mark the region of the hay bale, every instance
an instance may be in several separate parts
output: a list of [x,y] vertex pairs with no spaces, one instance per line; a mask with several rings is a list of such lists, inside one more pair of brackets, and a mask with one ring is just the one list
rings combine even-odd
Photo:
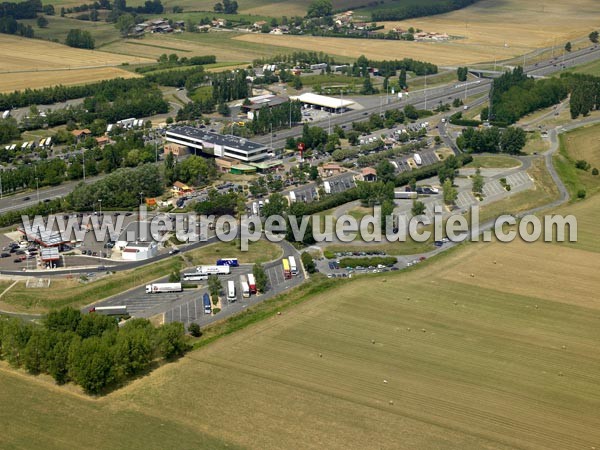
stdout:
[[389,404],[392,405],[394,404],[393,400],[389,400]]
[[281,314],[281,312],[277,312],[277,315],[280,316]]
[[321,357],[323,356],[322,353],[319,353],[319,357],[323,358]]
[[409,327],[408,326],[407,331],[411,331],[411,328]]
[[388,381],[384,379],[383,382],[385,384],[389,383],[388,382]]
[[474,278],[476,276],[472,273],[471,272],[470,277]]
[[374,344],[375,344],[375,340],[371,340],[371,343]]
[[562,345],[562,349],[565,350],[566,349],[566,345]]
[[427,331],[425,330],[427,329],[423,328],[420,330],[425,333]]

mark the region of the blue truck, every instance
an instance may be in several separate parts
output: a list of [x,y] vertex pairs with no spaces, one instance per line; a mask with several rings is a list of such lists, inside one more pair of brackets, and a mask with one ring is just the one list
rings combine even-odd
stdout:
[[210,297],[208,293],[205,293],[203,296],[204,313],[206,314],[210,314],[212,313],[212,309]]
[[238,267],[239,263],[237,258],[221,258],[223,259],[218,259],[216,263],[217,266],[222,266],[227,265],[233,267]]

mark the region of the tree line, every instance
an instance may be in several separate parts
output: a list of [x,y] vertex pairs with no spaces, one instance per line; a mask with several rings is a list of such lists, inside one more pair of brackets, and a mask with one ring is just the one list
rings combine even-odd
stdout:
[[492,110],[489,119],[497,122],[509,124],[514,123],[524,116],[536,110],[554,105],[565,99],[568,93],[567,87],[563,81],[556,78],[536,80],[527,76],[523,71],[523,67],[518,67],[494,80],[492,98]]
[[573,120],[581,115],[586,116],[592,111],[600,109],[600,77],[591,75],[581,74],[565,74],[560,78],[566,85],[571,94],[570,101],[570,113]]
[[479,0],[445,0],[439,1],[434,4],[427,4],[421,5],[417,4],[413,4],[391,8],[383,8],[379,10],[375,9],[371,14],[373,21],[396,21],[419,17],[441,14],[466,7],[477,2]]
[[120,328],[115,318],[96,314],[84,314],[72,308],[65,308],[58,311],[52,311],[39,324],[27,323],[15,318],[0,318],[0,358],[6,360],[12,367],[25,369],[32,374],[50,374],[59,385],[71,382],[80,386],[89,394],[100,394],[111,388],[118,387],[128,380],[151,369],[154,362],[163,359],[170,360],[183,355],[190,347],[186,339],[184,327],[182,323],[171,323],[155,328],[147,319],[131,319]]
[[457,139],[457,144],[462,150],[477,153],[485,152],[498,153],[519,154],[526,144],[526,134],[523,129],[516,127],[510,127],[503,129],[496,127],[490,127],[479,130],[472,128],[466,128]]

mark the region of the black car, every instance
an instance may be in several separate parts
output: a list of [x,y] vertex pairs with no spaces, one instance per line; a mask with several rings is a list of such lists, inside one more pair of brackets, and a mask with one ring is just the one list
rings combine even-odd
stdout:
[[27,201],[31,199],[28,195],[27,197],[25,197],[24,196],[23,201]]
[[19,258],[16,258],[12,261],[15,263],[19,263],[23,261]]
[[1,258],[5,258],[10,256],[10,254],[8,253],[1,253],[0,256]]

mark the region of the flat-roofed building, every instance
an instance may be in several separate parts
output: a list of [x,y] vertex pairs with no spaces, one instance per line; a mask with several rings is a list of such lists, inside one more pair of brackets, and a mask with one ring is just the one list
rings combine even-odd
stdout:
[[324,110],[338,113],[346,110],[356,102],[344,99],[325,96],[312,93],[304,93],[295,97],[290,97],[290,99],[299,101],[305,105],[315,106]]
[[244,162],[253,162],[265,159],[268,155],[269,148],[266,145],[250,141],[244,138],[230,135],[223,135],[188,126],[173,127],[166,132],[166,141],[186,146],[195,152],[199,151],[203,154],[216,157],[227,157]]

